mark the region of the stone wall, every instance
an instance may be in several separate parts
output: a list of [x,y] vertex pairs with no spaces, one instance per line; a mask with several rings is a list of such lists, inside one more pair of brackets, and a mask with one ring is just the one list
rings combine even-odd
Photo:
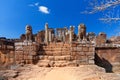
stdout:
[[89,44],[91,43],[86,44],[82,43],[73,43],[71,44],[59,42],[59,43],[40,44],[38,45],[37,43],[29,42],[31,43],[27,42],[18,42],[20,43],[15,43],[15,59],[17,60],[15,60],[17,64],[22,64],[20,63],[27,64],[36,64],[42,67],[44,66],[47,67],[56,67],[73,66],[78,66],[82,64],[94,64],[94,51],[95,47],[94,44]]
[[14,43],[13,42],[9,42],[5,40],[0,40],[0,68],[3,66],[7,66],[7,65],[15,63],[14,62]]
[[71,47],[72,51],[71,49],[71,56],[73,57],[73,61],[74,60],[79,64],[94,64],[94,57],[95,49],[95,45],[91,43],[73,43]]
[[34,64],[35,62],[36,61],[37,61],[36,57],[37,58],[36,56],[38,51],[37,47],[38,48],[37,44],[33,42],[18,42],[16,43],[15,44],[15,58],[16,64]]
[[14,51],[0,51],[0,64],[3,65],[8,65],[14,63]]
[[95,53],[96,51],[95,56],[95,63],[100,66],[105,68],[107,72],[115,72],[120,70],[120,48],[118,47],[113,46],[115,47],[112,46],[110,47],[111,46],[107,47],[106,46],[100,47],[101,46],[97,47],[96,46]]
[[15,45],[15,52],[14,50],[14,46],[8,45],[4,46],[2,45],[0,49],[0,58],[1,64],[9,63],[24,64],[36,64],[40,66],[41,67],[45,66],[46,67],[57,67],[72,66],[87,65],[91,65],[95,64],[97,65],[105,68],[107,72],[112,72],[120,70],[120,49],[118,45],[106,45],[108,44],[102,45],[98,45],[96,46],[92,43],[81,43],[75,42],[70,44],[61,42],[45,44],[40,44],[33,42],[16,42]]

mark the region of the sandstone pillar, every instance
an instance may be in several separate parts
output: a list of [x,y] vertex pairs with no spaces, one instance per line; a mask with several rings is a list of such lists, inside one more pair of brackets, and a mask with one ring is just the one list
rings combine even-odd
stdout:
[[81,33],[80,30],[80,24],[78,27],[78,40],[81,41],[80,34]]
[[65,30],[63,30],[62,33],[62,38],[63,40],[61,41],[65,42]]
[[74,27],[72,26],[70,26],[70,32],[69,37],[69,41],[71,44],[73,39]]
[[52,40],[52,32],[53,31],[49,30],[49,42],[53,41]]
[[48,32],[48,23],[46,23],[45,26],[45,43],[48,43],[49,39],[47,38],[49,37]]

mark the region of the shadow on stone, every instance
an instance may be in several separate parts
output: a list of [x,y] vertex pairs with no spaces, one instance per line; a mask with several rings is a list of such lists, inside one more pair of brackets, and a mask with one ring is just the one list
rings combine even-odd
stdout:
[[0,75],[0,80],[7,80],[9,79],[5,77],[1,77]]
[[95,59],[95,64],[101,67],[105,68],[106,72],[111,73],[113,72],[112,69],[113,66],[112,65],[109,61],[104,58],[100,58],[97,54],[96,52],[95,54],[95,58],[94,61]]
[[37,47],[39,47],[39,51],[38,51],[37,55],[34,56],[33,64],[37,65],[36,64],[40,61],[38,60],[42,60],[39,58],[43,55],[45,55],[44,52],[45,54],[45,49],[44,51],[43,46],[46,46],[46,44],[41,44]]

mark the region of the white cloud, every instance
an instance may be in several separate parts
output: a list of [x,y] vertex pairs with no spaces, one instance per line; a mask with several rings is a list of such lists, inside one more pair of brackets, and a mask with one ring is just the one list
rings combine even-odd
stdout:
[[28,6],[33,7],[38,6],[40,4],[37,2],[33,4],[29,4]]
[[33,7],[37,7],[39,9],[37,10],[45,14],[49,14],[50,12],[48,8],[49,7],[44,6],[40,6],[39,3],[40,2],[37,2],[33,4],[29,4],[28,6]]
[[37,6],[39,5],[39,4],[38,2],[33,5]]
[[39,11],[43,13],[48,14],[50,13],[47,7],[45,6],[39,6],[38,9],[39,7]]

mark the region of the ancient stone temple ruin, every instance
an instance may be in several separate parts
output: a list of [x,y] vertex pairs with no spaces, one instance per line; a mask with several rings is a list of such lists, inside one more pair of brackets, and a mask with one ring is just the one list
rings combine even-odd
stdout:
[[24,35],[23,33],[20,37],[20,39],[0,39],[0,54],[1,64],[13,64],[11,63],[19,64],[23,64],[21,65],[28,64],[36,64],[40,66],[41,67],[59,67],[70,66],[89,65],[97,65],[103,67],[107,70],[110,71],[118,69],[120,65],[120,38],[114,39],[107,39],[107,35],[105,33],[101,32],[97,35],[93,32],[86,32],[87,27],[85,26],[87,25],[83,24],[78,25],[78,31],[77,35],[74,31],[75,27],[74,26],[70,26],[69,30],[67,27],[52,29],[54,28],[49,27],[48,23],[46,23],[45,26],[45,30],[40,31],[36,34],[33,34],[32,31],[32,26],[28,25],[26,26],[25,30],[26,30]]

